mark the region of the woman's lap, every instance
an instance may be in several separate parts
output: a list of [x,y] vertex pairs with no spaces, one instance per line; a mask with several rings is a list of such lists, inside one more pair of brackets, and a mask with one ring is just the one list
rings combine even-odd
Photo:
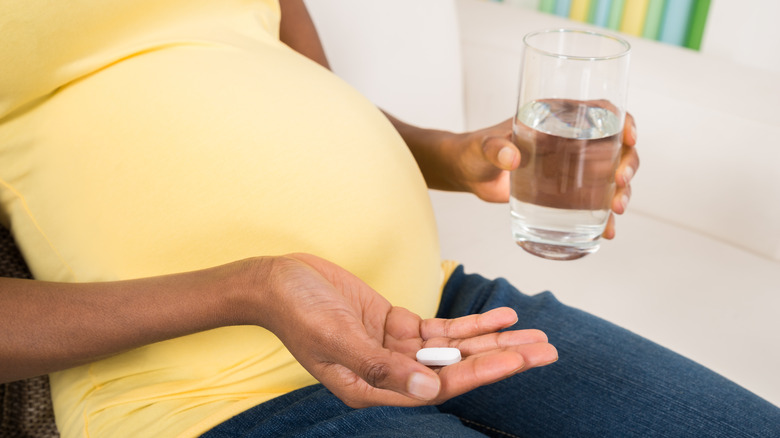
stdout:
[[480,437],[484,435],[464,427],[457,417],[443,414],[434,406],[415,408],[375,407],[356,410],[348,407],[321,385],[314,385],[300,389],[257,406],[212,429],[204,437],[215,438],[252,437],[250,438],[304,437],[410,437]]
[[597,317],[561,304],[548,292],[533,296],[521,294],[504,280],[487,281],[480,276],[464,274],[460,267],[448,283],[438,317],[455,317],[470,313],[480,313],[499,306],[511,306],[518,312],[518,322],[512,329],[534,328],[543,330],[559,353],[559,360],[551,365],[521,373],[509,379],[473,391],[443,404],[440,409],[464,419],[465,423],[478,428],[480,424],[518,436],[642,436],[682,436],[735,437],[780,436],[780,409],[713,372],[671,351]]
[[436,407],[406,408],[380,407],[353,411],[320,385],[302,389],[262,404],[226,422],[208,433],[207,437],[324,436],[480,436],[476,431],[489,436],[599,436],[643,436],[771,437],[780,435],[780,409],[703,367],[632,333],[584,312],[563,305],[547,292],[532,296],[525,295],[501,279],[491,281],[477,275],[467,274],[459,267],[447,283],[437,317],[451,318],[504,306],[513,307],[518,313],[519,321],[512,329],[536,328],[545,331],[559,353],[558,363],[527,371],[495,384],[479,388]]

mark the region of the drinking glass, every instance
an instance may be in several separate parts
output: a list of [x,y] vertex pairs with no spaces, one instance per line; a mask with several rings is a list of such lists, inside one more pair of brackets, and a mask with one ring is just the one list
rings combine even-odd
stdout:
[[598,250],[601,236],[607,223],[615,190],[615,172],[619,162],[625,116],[630,45],[621,38],[590,31],[559,29],[530,33],[523,38],[524,50],[517,110],[513,124],[513,141],[521,154],[521,167],[511,172],[511,195],[510,204],[513,236],[518,245],[531,254],[554,260],[574,260]]

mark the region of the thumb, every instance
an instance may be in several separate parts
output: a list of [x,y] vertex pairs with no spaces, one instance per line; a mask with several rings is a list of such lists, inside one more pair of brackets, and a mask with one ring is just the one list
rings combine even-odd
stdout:
[[420,400],[427,401],[433,400],[438,396],[441,389],[441,383],[438,374],[415,360],[403,354],[395,352],[367,343],[362,349],[357,350],[353,348],[351,358],[345,358],[344,365],[350,369],[358,376],[372,387],[389,390]]
[[488,161],[500,169],[505,170],[514,170],[519,166],[521,158],[519,151],[508,138],[493,136],[484,138],[482,145],[483,154]]

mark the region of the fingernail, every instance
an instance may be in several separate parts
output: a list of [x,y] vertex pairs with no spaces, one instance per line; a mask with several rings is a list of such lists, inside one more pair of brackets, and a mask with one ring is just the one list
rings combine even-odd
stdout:
[[622,206],[624,211],[626,210],[629,202],[629,197],[625,194],[621,196],[620,202]]
[[502,167],[506,168],[510,168],[513,163],[514,152],[511,147],[506,146],[501,149],[498,154],[498,160]]
[[632,138],[634,141],[635,143],[637,140],[637,130],[635,125],[633,123],[631,126],[631,134]]
[[623,170],[623,175],[624,183],[627,184],[631,181],[635,173],[633,168],[629,166],[628,166]]
[[422,400],[432,400],[438,395],[440,388],[438,379],[428,375],[417,372],[411,375],[408,382],[408,393],[415,397]]

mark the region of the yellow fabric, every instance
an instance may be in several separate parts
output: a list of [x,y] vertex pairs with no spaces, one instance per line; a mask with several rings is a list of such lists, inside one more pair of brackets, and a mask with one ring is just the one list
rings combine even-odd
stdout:
[[[274,0],[20,0],[3,4],[0,20],[0,222],[11,227],[37,279],[74,282],[127,279],[203,268],[247,257],[301,251],[317,254],[352,271],[394,303],[430,318],[435,312],[443,279],[433,215],[423,179],[403,141],[377,109],[337,77],[278,42],[279,7]],[[195,436],[253,405],[314,382],[272,334],[258,327],[228,327],[151,345],[51,376],[57,422],[64,437],[147,436]]]

